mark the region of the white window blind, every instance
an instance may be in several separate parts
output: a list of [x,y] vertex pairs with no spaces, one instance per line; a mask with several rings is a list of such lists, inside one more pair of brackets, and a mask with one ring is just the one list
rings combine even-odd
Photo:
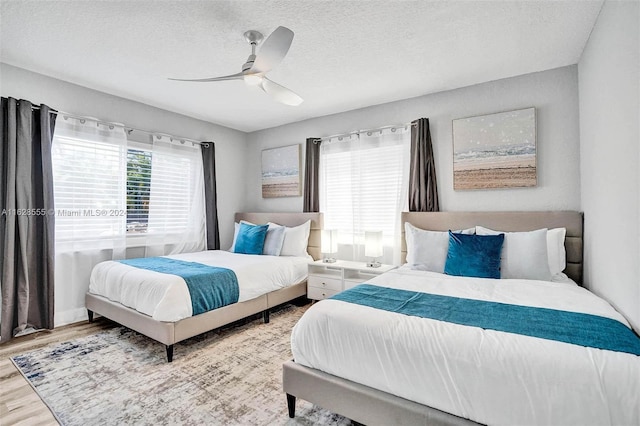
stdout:
[[[64,120],[58,119],[55,130],[52,149],[55,210],[55,223],[56,243],[83,241],[90,245],[102,245],[103,241],[124,236],[126,228],[125,192],[126,188],[126,137],[124,129],[81,123],[75,120]],[[64,247],[57,244],[57,249]]]
[[[149,233],[173,234],[181,237],[186,233],[204,235],[204,191],[202,158],[199,146],[185,145],[160,141],[155,141],[153,147],[149,210]],[[196,216],[193,212],[201,212]]]
[[399,239],[399,213],[407,208],[410,131],[400,128],[393,132],[389,130],[372,132],[368,134],[355,135],[342,141],[335,139],[322,142],[320,164],[320,208],[324,215],[324,225],[326,229],[338,229],[340,244],[353,246],[353,259],[362,258],[362,247],[364,240],[364,231],[383,231],[383,237],[388,255],[385,256],[390,263],[395,254]]

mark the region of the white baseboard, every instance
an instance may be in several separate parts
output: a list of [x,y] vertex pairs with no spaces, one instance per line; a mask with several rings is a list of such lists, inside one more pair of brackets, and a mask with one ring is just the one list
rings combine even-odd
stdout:
[[54,317],[54,327],[58,327],[74,323],[88,320],[88,314],[86,308],[78,308],[59,312],[55,312]]

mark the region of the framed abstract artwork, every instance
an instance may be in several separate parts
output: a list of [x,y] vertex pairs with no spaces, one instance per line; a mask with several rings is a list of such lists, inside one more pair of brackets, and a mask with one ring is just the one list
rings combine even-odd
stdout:
[[453,156],[454,190],[463,190],[526,187],[535,187],[537,183],[536,154],[536,119],[535,108],[530,108],[453,120]]
[[262,151],[262,197],[267,198],[297,196],[301,196],[300,167],[300,145],[291,145],[270,149],[266,149]]

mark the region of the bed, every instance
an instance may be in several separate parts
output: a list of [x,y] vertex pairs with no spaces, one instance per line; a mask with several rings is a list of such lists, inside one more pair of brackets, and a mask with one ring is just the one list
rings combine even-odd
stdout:
[[[204,263],[220,261],[219,267],[225,267],[225,263],[233,265],[236,257],[254,258],[256,262],[262,262],[246,272],[238,272],[239,284],[243,278],[250,288],[240,287],[240,300],[236,303],[195,315],[191,315],[182,308],[171,309],[171,300],[180,298],[184,295],[177,293],[163,299],[166,309],[161,312],[153,307],[147,309],[139,308],[142,312],[110,299],[107,284],[91,284],[90,290],[84,298],[91,322],[96,313],[136,331],[165,345],[168,361],[172,363],[174,344],[186,339],[255,314],[262,313],[265,322],[269,322],[269,309],[302,296],[306,296],[306,263],[294,265],[297,272],[289,275],[299,278],[287,286],[272,289],[263,294],[251,282],[252,278],[258,281],[260,273],[255,270],[267,265],[270,260],[286,262],[283,255],[281,260],[274,256],[256,256],[228,253],[224,251],[212,251],[171,257]],[[310,220],[310,227],[306,250],[313,259],[320,258],[320,234],[322,227],[322,213],[236,213],[235,218],[236,223],[244,221],[256,224],[271,222],[290,227],[296,227]],[[142,279],[151,280],[162,275],[149,271],[152,275]],[[281,274],[282,269],[275,269],[272,275]],[[120,274],[125,282],[129,274]],[[165,275],[168,280],[179,278]]]
[[[295,417],[295,398],[303,399],[345,416],[358,423],[406,425],[529,424],[640,424],[640,372],[639,339],[630,329],[625,319],[606,302],[579,286],[582,275],[582,215],[578,212],[462,212],[403,213],[402,220],[422,229],[440,231],[469,229],[478,226],[510,232],[565,228],[566,274],[573,282],[560,277],[557,281],[471,278],[466,280],[434,272],[414,270],[404,266],[375,278],[358,290],[364,299],[368,292],[403,292],[433,298],[450,297],[472,299],[473,303],[493,302],[531,311],[541,307],[552,310],[569,311],[569,316],[594,315],[621,329],[636,353],[600,349],[499,331],[494,329],[399,314],[344,300],[328,300],[317,303],[305,313],[292,332],[292,351],[295,359],[283,364],[283,388],[287,397],[290,417]],[[407,254],[403,242],[403,261]]]

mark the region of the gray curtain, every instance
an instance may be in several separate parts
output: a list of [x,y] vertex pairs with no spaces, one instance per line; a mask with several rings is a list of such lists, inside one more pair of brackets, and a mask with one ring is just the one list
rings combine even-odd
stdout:
[[318,183],[320,148],[321,140],[318,138],[308,138],[306,141],[305,168],[303,207],[303,212],[319,212],[319,181]]
[[206,245],[208,250],[220,250],[220,240],[218,223],[217,202],[216,176],[215,167],[215,147],[213,142],[203,142],[201,147],[203,162],[205,188],[206,218]]
[[409,193],[409,210],[421,212],[435,212],[439,211],[439,206],[436,175],[435,162],[429,126],[429,120],[425,118],[421,118],[412,122],[411,133],[411,151],[410,170]]
[[1,343],[10,340],[15,334],[28,328],[43,329],[52,329],[54,324],[54,208],[51,147],[56,117],[47,106],[41,105],[39,109],[34,109],[29,101],[1,97],[0,127],[2,131],[2,142],[0,148],[0,267],[1,306],[0,327]]

